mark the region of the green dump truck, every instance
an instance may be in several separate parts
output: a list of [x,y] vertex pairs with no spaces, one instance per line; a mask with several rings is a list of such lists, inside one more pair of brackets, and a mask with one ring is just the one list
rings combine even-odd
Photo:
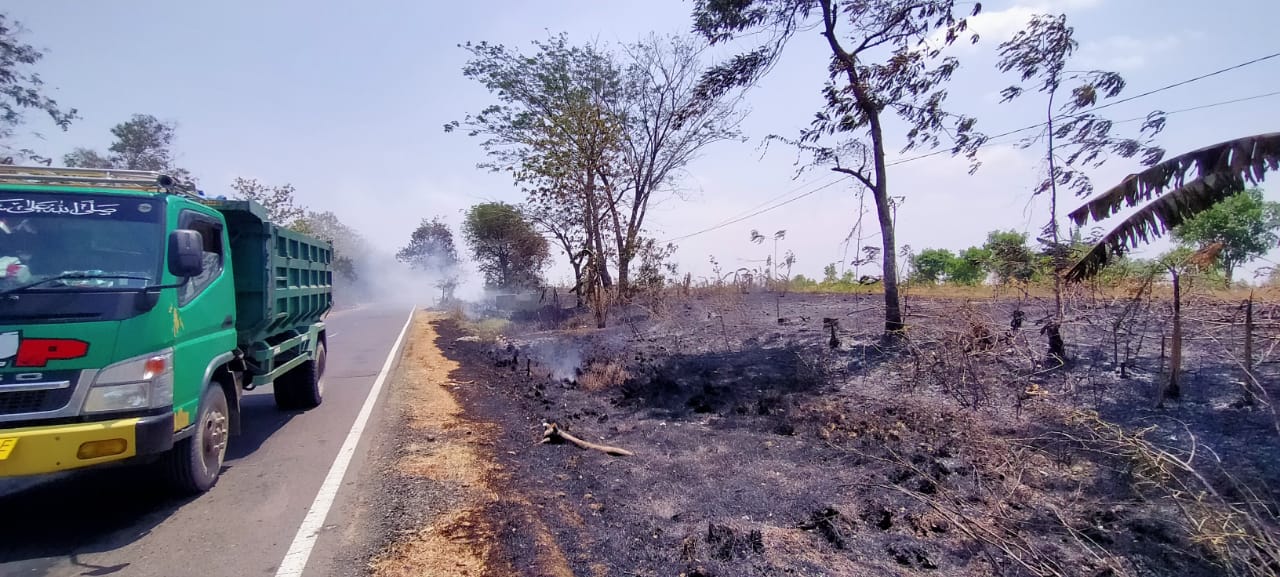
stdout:
[[205,491],[216,482],[230,437],[239,431],[241,391],[274,382],[275,403],[285,410],[307,409],[321,404],[326,351],[324,316],[332,305],[332,245],[272,223],[263,207],[255,202],[207,198],[190,185],[153,172],[0,166],[0,477],[24,476],[119,463],[151,463],[184,492]]

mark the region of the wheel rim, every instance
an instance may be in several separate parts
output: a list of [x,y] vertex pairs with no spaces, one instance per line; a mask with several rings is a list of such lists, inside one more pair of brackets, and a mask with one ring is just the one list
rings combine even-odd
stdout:
[[325,348],[322,345],[317,351],[315,362],[316,368],[316,375],[315,373],[317,391],[323,396],[324,390],[324,385],[323,376],[325,369],[327,353]]
[[212,475],[216,473],[224,460],[228,435],[228,420],[226,414],[217,407],[212,407],[206,415],[201,428],[200,434],[201,456],[206,473]]

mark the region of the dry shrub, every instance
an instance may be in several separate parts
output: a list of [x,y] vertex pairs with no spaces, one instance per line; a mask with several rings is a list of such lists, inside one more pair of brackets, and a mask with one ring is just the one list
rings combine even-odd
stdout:
[[[1265,501],[1260,496],[1268,491],[1255,489],[1235,479],[1211,450],[1197,444],[1194,435],[1186,431],[1191,443],[1187,450],[1171,450],[1152,443],[1146,436],[1157,428],[1155,426],[1128,433],[1120,426],[1102,420],[1096,413],[1079,411],[1071,414],[1070,422],[1085,430],[1086,438],[1078,440],[1090,449],[1128,460],[1135,489],[1146,497],[1171,503],[1180,514],[1180,527],[1192,542],[1201,547],[1231,575],[1252,576],[1272,576],[1280,574],[1280,528],[1277,524],[1277,504]],[[1220,488],[1208,478],[1216,473],[1225,479],[1228,486]],[[1214,471],[1208,471],[1200,466],[1205,460]]]
[[444,310],[445,317],[450,320],[459,323],[466,321],[466,316],[462,301],[455,299],[448,303]]
[[498,318],[487,318],[474,321],[465,320],[460,323],[461,328],[469,334],[479,338],[482,342],[489,343],[495,342],[511,324],[509,320]]
[[612,360],[600,362],[591,362],[583,369],[583,373],[578,379],[578,384],[585,390],[591,392],[600,392],[622,384],[631,378],[631,374],[622,363]]

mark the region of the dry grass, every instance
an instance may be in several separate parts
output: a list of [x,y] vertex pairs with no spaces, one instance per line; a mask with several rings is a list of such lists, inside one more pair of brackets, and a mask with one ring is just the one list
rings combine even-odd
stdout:
[[[1280,570],[1280,527],[1276,523],[1275,504],[1261,499],[1258,495],[1269,493],[1263,488],[1256,489],[1238,483],[1210,450],[1198,446],[1194,436],[1187,431],[1190,441],[1189,449],[1175,451],[1157,445],[1145,437],[1156,427],[1132,432],[1102,420],[1094,413],[1081,411],[1073,414],[1071,420],[1087,432],[1088,438],[1079,440],[1091,449],[1128,460],[1132,466],[1130,470],[1135,488],[1146,497],[1171,503],[1180,514],[1182,530],[1230,575],[1257,577],[1276,575]],[[1207,478],[1216,472],[1224,475],[1230,487],[1221,487]]]
[[[492,445],[495,430],[492,424],[468,419],[451,391],[468,385],[451,380],[459,364],[445,357],[435,341],[439,338],[434,324],[448,318],[460,319],[449,314],[419,314],[415,317],[398,376],[396,393],[410,429],[425,434],[427,441],[405,445],[395,467],[396,474],[413,479],[426,479],[449,486],[463,497],[422,527],[404,533],[369,563],[374,577],[477,577],[516,574],[497,549],[497,522],[487,514],[499,502],[519,504],[524,511],[533,508],[521,497],[496,490],[501,473],[492,455],[487,452]],[[547,526],[530,514],[521,529],[534,535],[540,549],[536,556],[541,572],[554,577],[573,577],[566,560]],[[470,324],[469,332],[482,338],[498,335],[507,322],[482,321]]]
[[602,392],[621,385],[632,376],[623,363],[615,360],[609,360],[602,362],[594,362],[589,364],[584,368],[583,373],[578,379],[578,384],[588,392]]
[[[476,504],[497,498],[486,482],[492,470],[491,461],[479,451],[482,435],[473,432],[484,428],[465,422],[461,408],[446,388],[452,385],[449,374],[459,366],[445,357],[435,343],[437,335],[431,323],[438,320],[442,315],[420,313],[415,317],[397,381],[402,387],[398,392],[410,429],[435,433],[439,442],[408,446],[396,466],[397,472],[404,476],[429,479],[467,488],[470,503],[458,503],[458,508],[444,513],[430,524],[396,541],[371,562],[372,575],[381,577],[488,575],[492,533],[491,524],[479,514]],[[464,427],[474,433],[455,436],[449,433]]]
[[489,553],[494,534],[492,527],[479,513],[473,510],[462,509],[453,511],[436,520],[433,524],[395,543],[371,565],[373,574],[382,577],[437,577],[468,576],[479,577],[491,574],[485,560]]
[[[1034,283],[1025,285],[996,286],[990,285],[968,286],[943,284],[931,285],[905,285],[901,287],[902,294],[909,298],[950,299],[985,299],[1022,296],[1035,299],[1053,299],[1052,285]],[[1206,298],[1231,301],[1248,299],[1252,292],[1256,301],[1273,303],[1280,302],[1280,286],[1218,288],[1200,285],[1195,287],[1195,293]],[[856,294],[860,295],[883,294],[881,285],[864,286],[852,285],[851,287],[823,286],[792,288],[790,292],[814,294]],[[1122,297],[1131,293],[1139,281],[1123,282],[1113,286],[1080,286],[1077,290],[1096,293],[1098,297],[1109,298]],[[1172,299],[1172,286],[1167,282],[1156,282],[1152,293],[1165,300]],[[703,289],[705,294],[715,289]]]
[[477,320],[464,320],[458,323],[465,332],[478,338],[483,342],[490,343],[495,342],[505,331],[509,329],[511,323],[508,319],[492,318],[488,318]]

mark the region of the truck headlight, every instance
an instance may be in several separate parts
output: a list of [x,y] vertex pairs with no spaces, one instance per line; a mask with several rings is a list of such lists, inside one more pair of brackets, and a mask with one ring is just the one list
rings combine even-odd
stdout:
[[84,412],[100,412],[138,410],[171,406],[173,401],[173,385],[172,348],[132,358],[113,364],[101,370],[96,377],[85,400]]

